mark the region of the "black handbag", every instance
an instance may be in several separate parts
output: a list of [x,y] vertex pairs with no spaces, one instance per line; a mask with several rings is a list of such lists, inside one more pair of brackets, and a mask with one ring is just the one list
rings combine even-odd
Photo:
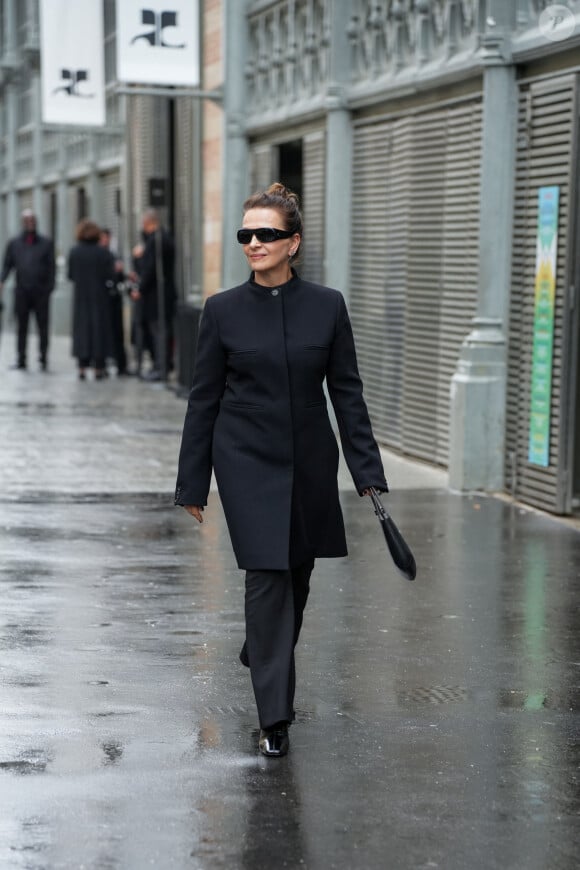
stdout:
[[405,578],[411,581],[416,578],[416,563],[412,552],[395,523],[385,509],[375,488],[370,487],[369,491],[373,503],[374,509],[380,524],[390,553],[396,567]]

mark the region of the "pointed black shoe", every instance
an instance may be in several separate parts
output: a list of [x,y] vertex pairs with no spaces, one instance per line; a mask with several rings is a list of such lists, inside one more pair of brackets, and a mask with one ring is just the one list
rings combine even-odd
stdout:
[[249,658],[247,650],[247,643],[245,640],[243,646],[239,655],[239,659],[242,664],[246,667],[250,668]]
[[259,746],[260,752],[267,757],[281,757],[287,754],[289,747],[288,724],[281,724],[269,729],[260,729]]

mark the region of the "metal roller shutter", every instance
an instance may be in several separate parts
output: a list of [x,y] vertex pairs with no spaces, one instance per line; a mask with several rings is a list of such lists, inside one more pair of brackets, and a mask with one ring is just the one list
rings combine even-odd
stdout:
[[270,144],[256,144],[251,145],[250,152],[250,192],[252,193],[266,189],[273,181],[277,180],[277,149]]
[[118,171],[101,175],[100,181],[102,192],[100,197],[102,205],[103,225],[109,228],[112,234],[112,239],[113,249],[123,256],[124,252],[124,245],[121,236],[121,221],[118,211],[120,184],[120,177]]
[[306,280],[322,283],[324,271],[324,236],[325,178],[325,138],[323,130],[304,136],[303,143],[303,187],[302,206],[304,226],[304,241],[301,253],[300,275]]
[[[509,332],[506,432],[506,479],[514,495],[527,503],[546,510],[560,512],[565,509],[565,489],[561,476],[564,468],[566,436],[564,421],[563,395],[567,273],[568,269],[567,236],[570,217],[571,160],[574,131],[577,77],[572,74],[521,86],[519,101],[512,281]],[[528,463],[528,450],[530,407],[530,390],[533,338],[538,188],[558,184],[560,190],[552,382],[549,467],[545,468]]]
[[365,394],[373,420],[376,435],[379,440],[396,448],[402,448],[401,416],[408,252],[410,183],[411,177],[411,118],[404,118],[361,126],[355,131],[353,162],[353,208],[350,297],[350,306]]
[[440,464],[448,463],[449,388],[460,348],[475,313],[477,288],[481,103],[474,99],[416,114],[356,126],[354,143],[351,307],[365,392],[378,440],[409,454]]

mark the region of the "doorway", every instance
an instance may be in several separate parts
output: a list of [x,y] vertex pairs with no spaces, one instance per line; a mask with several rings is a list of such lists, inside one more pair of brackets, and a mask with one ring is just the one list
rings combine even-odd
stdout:
[[279,179],[281,183],[298,195],[300,202],[302,202],[303,196],[303,139],[295,139],[278,145],[278,161]]

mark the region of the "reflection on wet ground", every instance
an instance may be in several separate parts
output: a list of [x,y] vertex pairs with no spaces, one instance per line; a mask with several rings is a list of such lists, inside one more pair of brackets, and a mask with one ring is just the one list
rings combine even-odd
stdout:
[[580,815],[580,630],[579,595],[580,533],[551,520],[495,500],[462,498],[435,491],[411,491],[390,495],[392,512],[414,548],[420,572],[414,584],[404,582],[390,565],[372,510],[354,494],[343,497],[351,551],[350,559],[318,561],[298,659],[299,689],[290,756],[277,762],[257,756],[257,725],[247,672],[236,659],[243,640],[243,576],[234,564],[223,518],[214,497],[201,529],[165,498],[67,499],[0,502],[1,563],[0,670],[3,709],[0,715],[0,868],[88,868],[92,870],[159,868],[401,868],[564,870],[578,866]]

